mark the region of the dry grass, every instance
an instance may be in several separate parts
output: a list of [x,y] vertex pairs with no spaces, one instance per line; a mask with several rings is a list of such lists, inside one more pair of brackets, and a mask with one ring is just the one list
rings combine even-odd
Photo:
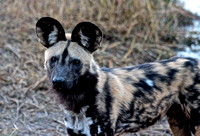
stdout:
[[[75,25],[81,21],[91,21],[98,25],[104,33],[104,40],[103,45],[99,51],[94,56],[101,66],[113,67],[116,66],[125,66],[163,59],[174,55],[174,52],[170,49],[168,45],[175,45],[173,38],[177,36],[178,16],[186,13],[179,9],[172,0],[166,0],[162,1],[158,0],[105,0],[87,0],[56,0],[52,1],[34,0],[29,1],[25,0],[16,1],[14,0],[0,0],[0,78],[0,135],[7,136],[37,135],[42,136],[51,136],[66,135],[66,131],[63,122],[63,114],[62,110],[56,103],[53,96],[48,90],[48,84],[43,67],[43,53],[44,49],[38,42],[34,31],[36,21],[43,16],[51,16],[61,21],[67,32],[70,32]],[[145,135],[170,136],[168,124],[164,121],[157,124],[153,127],[136,134],[141,136]]]

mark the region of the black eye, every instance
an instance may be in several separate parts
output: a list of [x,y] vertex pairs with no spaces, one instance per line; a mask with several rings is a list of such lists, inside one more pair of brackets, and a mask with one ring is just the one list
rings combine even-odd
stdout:
[[73,63],[72,61],[73,65],[79,65],[80,63],[80,59],[73,59]]
[[59,59],[55,56],[53,56],[51,59],[51,63],[54,63]]

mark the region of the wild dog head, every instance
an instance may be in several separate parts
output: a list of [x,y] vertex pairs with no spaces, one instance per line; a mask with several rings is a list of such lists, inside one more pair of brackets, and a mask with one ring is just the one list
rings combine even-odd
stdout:
[[[97,50],[102,40],[102,33],[100,29],[95,25],[89,22],[82,22],[75,26],[73,30],[71,35],[71,39],[67,39],[65,36],[65,32],[61,24],[56,20],[52,18],[48,17],[42,17],[36,24],[36,33],[39,39],[41,44],[47,48],[45,52],[45,62],[44,64],[47,71],[53,89],[59,92],[70,94],[77,94],[82,93],[83,89],[84,88],[80,89],[82,84],[86,83],[87,80],[90,80],[91,76],[92,75],[96,74],[98,67],[93,59],[93,52]],[[85,80],[84,81],[79,80]]]

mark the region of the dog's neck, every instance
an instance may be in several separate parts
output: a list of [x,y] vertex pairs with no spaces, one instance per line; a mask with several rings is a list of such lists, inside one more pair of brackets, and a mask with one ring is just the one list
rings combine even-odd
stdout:
[[73,112],[73,111],[64,110],[65,118],[65,127],[66,125],[67,129],[71,129],[74,131],[72,132],[77,134],[81,132],[83,134],[88,135],[86,136],[91,136],[90,131],[90,124],[91,126],[94,122],[91,117],[87,117],[86,115],[86,111],[87,111],[89,107],[88,106],[84,106],[84,108],[83,106],[78,114]]
[[71,111],[78,114],[79,113],[80,113],[82,108],[87,105],[86,98],[85,94],[83,92],[82,94],[78,94],[74,95],[72,94],[64,96],[63,95],[63,99],[61,103],[64,103],[62,104],[66,107],[64,108],[68,111]]

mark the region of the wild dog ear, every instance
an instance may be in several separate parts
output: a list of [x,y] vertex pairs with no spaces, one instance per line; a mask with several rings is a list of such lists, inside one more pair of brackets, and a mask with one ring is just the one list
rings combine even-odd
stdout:
[[93,23],[87,22],[82,22],[77,25],[76,26],[73,30],[72,32],[71,39],[74,42],[76,42],[83,47],[92,53],[93,52],[97,50],[100,45],[100,44],[102,40],[102,33],[100,29],[95,25]]
[[52,46],[59,41],[66,41],[65,32],[61,24],[56,20],[50,17],[43,17],[41,18],[40,18],[36,24],[36,32],[37,36],[40,40],[40,43],[44,45],[44,46],[48,48]]

